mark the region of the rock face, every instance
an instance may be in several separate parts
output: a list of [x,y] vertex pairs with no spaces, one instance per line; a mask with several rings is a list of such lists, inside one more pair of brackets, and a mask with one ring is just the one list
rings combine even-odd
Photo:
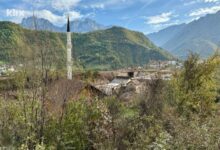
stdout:
[[[79,33],[84,33],[100,30],[106,29],[109,28],[105,26],[100,24],[93,20],[88,18],[85,19],[77,20],[71,22],[71,31]],[[65,29],[65,26],[64,27]]]
[[[66,23],[64,26],[60,27],[56,26],[48,20],[47,19],[32,17],[27,17],[29,18],[24,18],[22,21],[21,26],[28,29],[35,29],[36,26],[37,30],[47,31],[58,32],[66,32]],[[105,26],[100,24],[93,20],[88,18],[84,18],[86,19],[81,19],[75,20],[70,22],[71,26],[70,29],[72,32],[83,33],[95,31],[100,30],[101,30],[109,28]]]
[[61,29],[61,28],[54,25],[48,20],[42,18],[38,18],[31,17],[27,18],[24,18],[21,23],[21,26],[28,29],[33,29],[31,30],[35,29],[45,31],[60,32],[65,32],[65,30]]

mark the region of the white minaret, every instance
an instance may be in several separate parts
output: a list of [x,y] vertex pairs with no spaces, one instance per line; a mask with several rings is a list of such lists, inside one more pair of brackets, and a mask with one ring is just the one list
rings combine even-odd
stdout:
[[67,26],[67,78],[68,80],[72,80],[72,44],[71,37],[70,26],[70,22],[69,17],[68,15]]

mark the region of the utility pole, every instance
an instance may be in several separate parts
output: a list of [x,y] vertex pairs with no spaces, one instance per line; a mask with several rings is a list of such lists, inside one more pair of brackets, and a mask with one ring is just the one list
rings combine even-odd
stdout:
[[70,23],[69,17],[68,15],[67,26],[67,78],[68,80],[72,80],[72,63],[73,65],[72,60],[72,42],[71,38]]

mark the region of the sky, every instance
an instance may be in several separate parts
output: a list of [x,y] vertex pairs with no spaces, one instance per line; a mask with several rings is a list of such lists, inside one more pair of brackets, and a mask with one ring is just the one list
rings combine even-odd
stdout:
[[33,15],[33,13],[38,17],[47,19],[57,26],[63,26],[66,22],[66,14],[70,14],[71,20],[77,19],[90,18],[96,21],[101,24],[108,26],[114,25],[119,26],[125,27],[129,29],[142,32],[146,34],[158,31],[169,26],[184,23],[188,23],[201,17],[207,14],[211,14],[215,13],[220,10],[220,0],[0,0],[0,21],[10,21],[20,23],[22,19]]

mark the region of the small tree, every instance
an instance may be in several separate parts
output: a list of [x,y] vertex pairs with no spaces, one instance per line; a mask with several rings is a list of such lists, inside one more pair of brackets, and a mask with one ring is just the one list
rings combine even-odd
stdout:
[[195,112],[204,115],[211,113],[216,96],[216,84],[214,78],[216,67],[218,63],[218,62],[215,56],[207,60],[201,60],[200,62],[199,56],[195,54],[191,54],[185,62],[184,64],[184,68],[182,72],[178,74],[174,80],[175,94],[179,112],[182,113],[191,112]]

